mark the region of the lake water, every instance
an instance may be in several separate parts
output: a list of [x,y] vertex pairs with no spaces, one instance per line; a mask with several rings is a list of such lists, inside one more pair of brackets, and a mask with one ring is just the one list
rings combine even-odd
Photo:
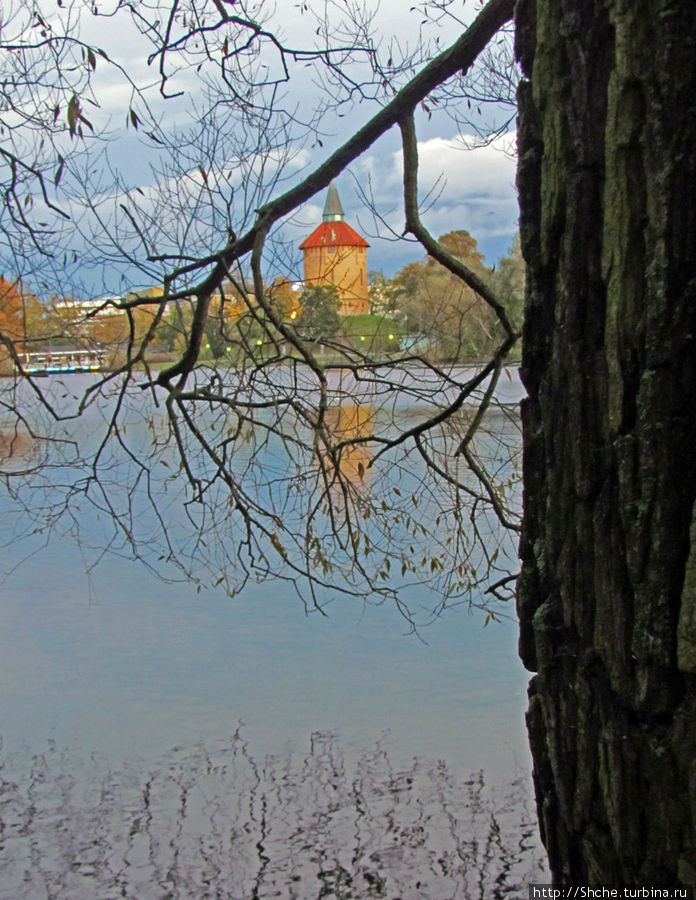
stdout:
[[[392,603],[373,606],[343,595],[311,615],[284,581],[252,584],[236,598],[214,589],[198,592],[188,581],[167,583],[127,557],[107,555],[96,565],[69,535],[35,538],[7,543],[0,552],[0,571],[5,572],[0,609],[0,733],[3,740],[0,807],[0,895],[19,898],[168,897],[454,897],[514,895],[524,880],[543,880],[528,779],[529,756],[523,722],[527,676],[516,656],[516,623],[510,618],[484,627],[483,613],[457,605],[413,635]],[[15,528],[22,522],[6,497],[3,518]]]

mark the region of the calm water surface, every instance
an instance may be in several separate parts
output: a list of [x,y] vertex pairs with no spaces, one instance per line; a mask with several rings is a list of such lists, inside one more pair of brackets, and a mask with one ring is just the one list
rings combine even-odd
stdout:
[[264,753],[292,741],[302,745],[313,730],[334,731],[348,744],[361,746],[387,734],[395,751],[406,757],[425,754],[456,761],[471,770],[482,767],[501,775],[528,760],[523,724],[527,677],[516,657],[516,625],[511,621],[483,628],[483,614],[456,608],[420,632],[424,640],[406,634],[406,624],[393,607],[366,607],[341,597],[328,607],[328,615],[307,614],[295,595],[281,582],[252,586],[237,599],[184,584],[164,584],[132,561],[106,558],[88,577],[77,549],[66,541],[39,551],[4,581],[0,618],[0,718],[6,749],[43,747],[50,738],[62,745],[117,755],[160,753],[169,746],[232,734],[243,721],[248,738]]
[[[21,897],[148,897],[358,896],[467,897],[498,883],[500,896],[508,895],[528,872],[541,872],[526,778],[529,760],[523,721],[528,677],[517,658],[515,621],[483,626],[484,614],[458,606],[413,636],[393,605],[374,607],[342,597],[327,606],[328,615],[308,614],[291,589],[282,581],[250,586],[239,598],[158,579],[132,560],[108,555],[90,572],[77,544],[65,537],[20,548],[9,544],[0,551],[0,571],[5,572],[0,609],[0,724],[5,792],[0,791],[0,815],[5,824],[5,845],[0,840],[0,894]],[[96,827],[103,836],[88,841]]]

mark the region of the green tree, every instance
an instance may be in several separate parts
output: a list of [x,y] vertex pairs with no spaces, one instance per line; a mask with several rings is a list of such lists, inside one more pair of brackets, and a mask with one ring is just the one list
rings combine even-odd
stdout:
[[206,347],[213,359],[219,359],[225,356],[229,342],[229,331],[225,313],[225,304],[218,299],[211,306],[211,311],[206,323],[205,331],[206,343]]
[[[500,336],[494,311],[474,290],[432,257],[428,256],[423,261],[408,264],[392,280],[390,285],[406,332],[411,334],[412,344],[434,359],[452,361],[469,361],[482,359],[490,353]],[[490,280],[491,273],[485,266],[475,240],[468,232],[461,230],[442,235],[437,241],[443,249],[456,259],[464,263],[481,278]]]
[[392,316],[398,311],[398,295],[397,290],[393,285],[392,280],[386,278],[382,271],[370,271],[368,274],[370,309],[371,315]]
[[24,326],[27,348],[44,338],[49,331],[49,326],[46,306],[33,294],[24,290],[22,294]]
[[518,233],[508,251],[506,256],[500,258],[493,275],[493,281],[497,294],[505,304],[516,328],[522,328],[524,305],[526,268],[521,249],[520,238]]
[[157,342],[171,351],[179,350],[184,346],[193,316],[193,311],[191,305],[187,303],[175,303],[169,307],[157,329],[156,336]]
[[300,337],[305,340],[314,341],[331,338],[340,330],[340,317],[338,311],[340,307],[340,298],[337,288],[333,285],[316,285],[305,290],[300,297],[300,312],[295,322],[295,326]]

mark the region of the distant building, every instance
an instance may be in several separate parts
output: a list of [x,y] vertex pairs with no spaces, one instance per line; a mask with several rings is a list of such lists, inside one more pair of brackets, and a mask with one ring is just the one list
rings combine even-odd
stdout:
[[121,302],[122,298],[114,296],[106,296],[99,299],[89,300],[78,300],[70,298],[60,299],[54,300],[52,304],[54,310],[58,312],[64,312],[71,313],[77,317],[91,317],[102,316],[106,317],[111,316],[121,315],[122,311],[116,306]]
[[300,246],[304,256],[304,279],[306,288],[315,285],[336,285],[341,300],[340,315],[369,314],[366,249],[369,245],[356,231],[344,221],[344,214],[336,187],[333,180],[328,189],[322,222]]

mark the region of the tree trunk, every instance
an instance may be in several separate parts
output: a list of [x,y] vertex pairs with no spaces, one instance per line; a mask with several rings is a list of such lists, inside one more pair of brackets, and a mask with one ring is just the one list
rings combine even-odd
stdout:
[[527,668],[537,673],[530,684],[528,722],[541,827],[556,882],[671,885],[696,881],[696,405],[696,2],[686,0],[519,0],[516,14],[518,53],[525,77],[520,89],[519,172],[522,247],[528,271],[522,376],[529,395],[523,406],[525,495],[518,602],[521,624],[520,653]]

